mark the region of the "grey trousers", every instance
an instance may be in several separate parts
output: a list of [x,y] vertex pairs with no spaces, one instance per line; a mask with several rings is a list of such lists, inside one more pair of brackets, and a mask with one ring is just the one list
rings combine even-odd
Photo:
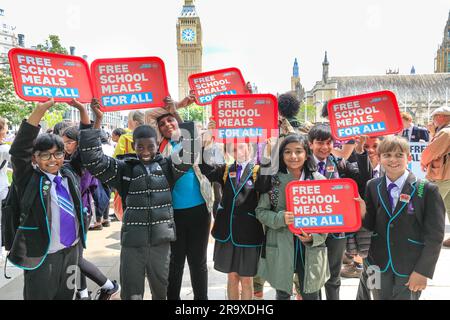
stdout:
[[370,290],[368,286],[368,283],[369,277],[367,273],[367,263],[364,258],[363,263],[363,270],[360,276],[360,280],[358,288],[356,300],[372,300],[371,297]]
[[325,291],[327,300],[339,300],[340,296],[340,292],[341,280],[340,273],[347,241],[346,238],[340,239],[335,239],[330,233],[326,239],[326,243],[328,255],[328,259],[330,271],[330,278],[325,284]]
[[73,300],[76,288],[76,282],[78,270],[78,250],[77,246],[81,246],[80,242],[79,244],[48,255],[43,263],[38,269],[30,271],[24,271],[24,300]]
[[167,292],[170,258],[170,243],[168,242],[157,246],[150,246],[134,248],[135,247],[122,247],[120,258],[120,265],[121,297],[122,300],[143,300],[145,289],[145,276],[147,276],[153,300],[166,300],[167,296]]
[[390,269],[383,273],[377,273],[380,277],[380,289],[372,289],[372,293],[374,300],[419,300],[421,292],[417,292],[415,293],[409,290],[409,288],[405,285],[408,281],[410,277],[399,277],[394,274],[391,269]]

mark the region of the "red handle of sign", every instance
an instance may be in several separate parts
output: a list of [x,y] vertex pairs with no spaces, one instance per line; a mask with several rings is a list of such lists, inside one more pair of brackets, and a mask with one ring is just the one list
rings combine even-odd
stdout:
[[308,181],[292,181],[286,187],[286,197],[287,211],[294,212],[294,224],[288,226],[290,231],[295,234],[301,234],[302,230],[308,233],[329,233],[354,232],[360,229],[361,223],[360,207],[358,202],[353,198],[358,198],[358,189],[356,184],[353,180],[345,178],[345,179],[320,180]]
[[362,135],[373,137],[398,133],[402,131],[403,126],[397,100],[394,93],[390,91],[380,91],[371,93],[341,98],[330,100],[328,104],[328,111],[331,130],[334,139],[344,141],[350,140]]
[[215,97],[219,95],[235,95],[248,94],[246,83],[239,68],[228,68],[224,69],[205,72],[203,73],[193,74],[189,76],[188,80],[191,91],[193,91],[196,97],[196,104],[203,106],[210,105]]
[[26,101],[46,101],[52,96],[56,102],[68,102],[75,98],[80,102],[86,103],[90,102],[93,97],[89,71],[89,67],[86,61],[80,57],[19,48],[15,48],[10,50],[8,54],[15,91],[20,98]]
[[134,57],[130,58],[97,59],[91,65],[91,76],[93,84],[94,94],[99,100],[102,112],[129,110],[148,108],[165,107],[163,99],[170,95],[167,82],[165,67],[163,60],[157,57]]

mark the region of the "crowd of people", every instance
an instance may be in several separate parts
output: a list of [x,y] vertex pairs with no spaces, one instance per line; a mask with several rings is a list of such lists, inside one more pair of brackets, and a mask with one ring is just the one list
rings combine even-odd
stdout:
[[[144,298],[146,277],[150,286],[152,300],[179,300],[186,258],[189,266],[191,283],[195,300],[208,300],[207,246],[210,234],[214,237],[214,269],[227,274],[227,298],[231,300],[263,299],[265,281],[276,290],[276,300],[290,300],[293,294],[299,300],[340,300],[341,276],[358,277],[360,281],[356,299],[418,299],[433,275],[442,245],[450,248],[450,239],[445,240],[445,212],[450,215],[450,107],[441,107],[433,112],[430,130],[416,127],[410,114],[402,113],[404,129],[399,135],[372,137],[360,136],[346,143],[334,140],[328,123],[302,124],[296,118],[300,104],[295,96],[288,93],[279,96],[279,137],[260,143],[238,142],[216,143],[212,132],[217,126],[213,118],[203,131],[192,123],[183,121],[176,111],[195,102],[192,94],[178,103],[167,97],[163,108],[129,112],[127,129],[116,128],[111,135],[115,148],[111,145],[109,136],[101,129],[103,114],[96,99],[90,105],[95,117],[90,119],[86,107],[74,99],[69,105],[80,112],[80,124],[58,124],[50,131],[41,134],[40,121],[54,103],[53,99],[38,104],[28,119],[23,121],[11,145],[3,143],[8,130],[7,120],[0,118],[0,199],[4,199],[2,207],[2,255],[12,264],[24,270],[24,299],[93,299],[86,286],[86,276],[100,287],[96,299],[140,300]],[[294,213],[287,211],[285,188],[292,181],[336,179],[349,178],[357,183],[359,197],[348,200],[359,202],[363,224],[358,232],[329,234],[291,233],[288,226],[294,222]],[[110,225],[109,210],[113,193],[115,215],[121,222],[120,280],[108,279],[95,265],[83,258],[88,230],[99,230]],[[419,179],[407,168],[411,156],[409,142],[430,142],[422,155],[421,164],[427,179]],[[69,268],[77,265],[81,279],[75,287],[68,286]],[[12,185],[8,183],[7,170],[12,167]]]

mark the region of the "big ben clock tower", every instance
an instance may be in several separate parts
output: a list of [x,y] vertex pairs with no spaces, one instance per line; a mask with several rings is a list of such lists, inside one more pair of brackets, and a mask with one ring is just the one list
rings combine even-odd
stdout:
[[177,23],[177,40],[178,62],[178,86],[179,98],[180,100],[189,94],[188,76],[192,74],[199,73],[202,71],[202,33],[200,19],[196,12],[194,0],[185,0],[185,2]]

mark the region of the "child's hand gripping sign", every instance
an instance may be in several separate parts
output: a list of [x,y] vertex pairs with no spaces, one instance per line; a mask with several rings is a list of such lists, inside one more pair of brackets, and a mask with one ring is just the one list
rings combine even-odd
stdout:
[[263,142],[272,137],[278,137],[278,105],[276,97],[270,94],[252,94],[250,95],[234,95],[230,96],[226,95],[217,96],[213,101],[212,108],[212,114],[213,118],[216,123],[216,128],[213,132],[215,142]]
[[79,57],[38,51],[18,48],[15,48],[10,50],[8,55],[14,84],[17,95],[22,99],[26,101],[45,101],[53,97],[55,102],[68,102],[74,99],[85,103],[90,102],[93,97],[89,75],[89,68],[87,62],[83,59]]
[[372,93],[348,97],[340,98],[329,101],[328,106],[329,119],[333,137],[337,140],[350,140],[360,135],[375,136],[394,134],[400,132],[403,127],[398,104],[394,93],[387,91],[381,91]]
[[164,62],[160,58],[154,57],[141,57],[139,58],[129,58],[99,59],[94,61],[91,66],[91,72],[94,92],[100,103],[102,112],[159,107],[164,107],[163,99],[169,95]]
[[238,95],[250,93],[240,70],[236,68],[228,68],[219,70],[196,74],[191,75],[188,79],[189,85],[195,96],[198,104],[203,106],[210,105],[215,97],[219,95]]
[[361,226],[361,214],[359,202],[354,199],[359,197],[356,184],[352,179],[336,179],[332,180],[294,181],[288,184],[286,188],[286,195],[287,211],[294,213],[293,223],[289,225],[290,231],[295,234],[314,233],[329,233],[352,232],[359,230]]

